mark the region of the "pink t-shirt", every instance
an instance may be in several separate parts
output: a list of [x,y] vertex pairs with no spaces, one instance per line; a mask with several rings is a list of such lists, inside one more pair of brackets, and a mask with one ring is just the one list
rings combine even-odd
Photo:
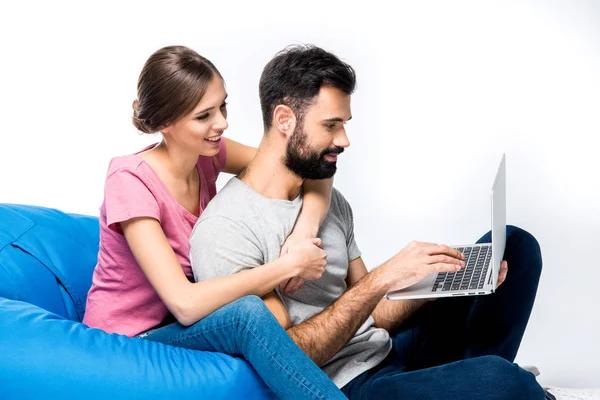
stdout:
[[[180,204],[173,197],[151,167],[136,154],[113,158],[110,163],[105,184],[105,197],[100,209],[100,245],[97,264],[93,274],[92,286],[88,294],[86,309],[83,321],[86,325],[104,330],[110,333],[117,332],[131,337],[152,328],[160,323],[169,315],[169,311],[147,279],[138,265],[120,228],[119,222],[142,216],[151,217],[158,220],[188,279],[193,280],[189,256],[189,237],[197,218]],[[222,140],[220,150],[216,158],[200,156],[197,164],[200,180],[200,200],[199,209],[201,213],[216,193],[216,178],[225,164],[226,154],[225,144]]]

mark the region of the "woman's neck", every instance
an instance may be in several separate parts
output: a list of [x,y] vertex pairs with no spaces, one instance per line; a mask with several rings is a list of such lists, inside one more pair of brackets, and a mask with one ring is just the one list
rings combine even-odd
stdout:
[[196,166],[198,161],[198,154],[180,149],[175,146],[168,146],[164,139],[154,147],[145,152],[148,158],[152,158],[155,164],[164,172],[168,173],[173,178],[179,181],[190,183],[196,179],[197,170]]

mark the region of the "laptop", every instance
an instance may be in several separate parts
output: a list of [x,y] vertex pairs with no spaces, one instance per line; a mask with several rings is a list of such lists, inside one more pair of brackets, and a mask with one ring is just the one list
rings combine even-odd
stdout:
[[504,254],[506,239],[506,165],[505,154],[503,154],[491,191],[491,221],[492,243],[451,246],[462,252],[465,256],[465,266],[458,272],[433,273],[421,281],[407,288],[392,291],[386,294],[387,300],[398,300],[460,296],[484,295],[494,293],[496,286],[501,262]]

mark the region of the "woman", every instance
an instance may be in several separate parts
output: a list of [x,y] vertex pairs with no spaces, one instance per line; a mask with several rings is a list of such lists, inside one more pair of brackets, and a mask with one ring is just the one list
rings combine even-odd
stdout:
[[146,62],[138,81],[138,97],[134,104],[133,124],[144,133],[162,132],[162,141],[133,154],[112,159],[107,173],[104,201],[100,209],[100,250],[87,302],[84,323],[104,330],[194,349],[222,352],[245,357],[276,395],[283,398],[345,398],[324,373],[296,346],[259,298],[290,279],[318,279],[324,271],[326,256],[314,237],[327,211],[331,190],[331,182],[306,182],[304,210],[287,244],[289,251],[276,261],[235,275],[202,282],[192,282],[188,238],[197,219],[216,192],[215,181],[220,171],[236,174],[243,170],[257,150],[221,137],[227,126],[226,93],[222,76],[211,62],[186,47],[172,46],[158,50]]

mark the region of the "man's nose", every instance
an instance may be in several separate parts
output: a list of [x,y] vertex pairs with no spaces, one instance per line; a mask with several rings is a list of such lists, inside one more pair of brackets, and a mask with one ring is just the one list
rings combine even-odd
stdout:
[[350,146],[350,143],[347,136],[345,129],[341,129],[336,135],[334,138],[333,144],[338,147],[346,148]]

